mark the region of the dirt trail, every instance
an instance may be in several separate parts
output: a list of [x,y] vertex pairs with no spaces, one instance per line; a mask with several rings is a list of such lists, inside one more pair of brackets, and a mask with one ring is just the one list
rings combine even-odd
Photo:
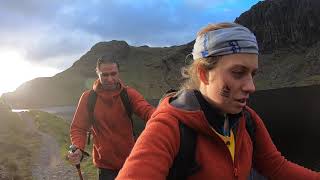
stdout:
[[20,118],[27,122],[27,129],[28,129],[37,133],[41,135],[41,143],[39,153],[34,162],[32,169],[32,175],[34,179],[39,180],[75,180],[79,179],[76,169],[65,162],[62,156],[61,158],[59,145],[55,139],[49,135],[38,130],[35,125],[32,117],[26,112],[21,112],[17,114],[19,114]]

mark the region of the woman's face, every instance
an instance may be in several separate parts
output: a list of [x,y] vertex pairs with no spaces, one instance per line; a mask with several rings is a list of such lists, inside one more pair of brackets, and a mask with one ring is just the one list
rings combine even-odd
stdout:
[[250,94],[255,91],[255,87],[254,83],[253,78],[258,68],[258,55],[254,54],[232,54],[223,56],[221,58],[217,63],[214,69],[205,72],[205,80],[200,78],[204,88],[204,90],[201,90],[207,100],[225,113],[235,114],[240,112],[246,104]]

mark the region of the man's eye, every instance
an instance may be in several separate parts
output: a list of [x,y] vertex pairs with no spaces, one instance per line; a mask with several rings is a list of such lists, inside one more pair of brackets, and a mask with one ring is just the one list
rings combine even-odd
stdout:
[[108,73],[101,73],[101,76],[105,77],[109,75]]

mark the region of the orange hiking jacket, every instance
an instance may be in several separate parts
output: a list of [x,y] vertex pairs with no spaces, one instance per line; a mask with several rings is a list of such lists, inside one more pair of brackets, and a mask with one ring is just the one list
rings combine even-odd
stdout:
[[192,91],[183,91],[176,99],[168,97],[164,99],[151,118],[148,122],[146,128],[138,139],[130,155],[118,175],[117,180],[161,180],[166,179],[170,168],[179,150],[180,142],[179,121],[194,129],[198,134],[195,158],[201,169],[187,179],[201,180],[214,179],[232,180],[236,179],[243,180],[247,180],[251,167],[255,167],[262,175],[271,179],[278,179],[313,180],[320,179],[319,173],[311,171],[288,161],[280,154],[273,143],[260,117],[251,109],[247,107],[256,126],[255,139],[255,155],[252,162],[253,147],[251,139],[246,129],[245,125],[246,121],[243,115],[237,118],[238,123],[235,124],[235,156],[233,161],[227,146],[217,134],[212,130],[204,112],[200,108],[199,102],[195,97]]
[[[97,94],[97,98],[94,113],[95,121],[92,127],[93,141],[93,161],[95,166],[99,168],[105,168],[115,170],[119,170],[128,156],[134,144],[134,139],[132,131],[132,125],[121,99],[120,93],[123,88],[126,88],[130,100],[132,105],[133,112],[142,119],[146,121],[148,120],[155,109],[134,89],[129,87],[125,87],[121,82],[121,87],[119,90],[110,92],[102,89],[99,80],[96,80],[93,87]],[[89,115],[87,109],[87,103],[89,95],[89,90],[82,94],[70,128],[70,132],[71,142],[79,148],[84,150],[87,136],[87,132],[91,127],[91,123],[89,119]]]

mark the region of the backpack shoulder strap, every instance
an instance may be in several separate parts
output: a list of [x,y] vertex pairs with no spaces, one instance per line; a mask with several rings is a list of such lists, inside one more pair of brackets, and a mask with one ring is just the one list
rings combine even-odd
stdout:
[[97,98],[97,95],[95,91],[94,90],[90,90],[87,103],[87,110],[89,115],[89,119],[92,125],[93,123],[94,125],[95,120],[94,115],[94,110]]
[[[95,122],[94,111],[97,98],[97,94],[94,90],[90,90],[87,103],[87,108],[89,120],[92,126]],[[90,143],[91,135],[91,131],[90,129],[87,133],[87,142],[88,146]]]
[[200,169],[200,167],[196,161],[195,157],[196,153],[197,135],[197,133],[191,128],[179,121],[180,139],[180,147],[178,153],[175,158],[173,164],[170,169],[167,178],[167,180],[173,180],[177,179],[182,180],[195,173]]
[[[243,110],[246,122],[246,129],[249,135],[252,142],[253,148],[252,160],[253,158],[254,160],[255,146],[256,141],[255,137],[256,129],[256,125],[254,121],[253,120],[251,113],[246,109]],[[252,168],[248,179],[250,180],[259,179],[266,180],[267,178],[263,176],[258,172],[257,173],[256,169]]]
[[252,119],[251,113],[246,109],[243,110],[246,122],[246,129],[251,139],[253,145],[253,149],[255,146],[255,136],[256,126]]
[[124,104],[126,112],[127,112],[129,118],[132,119],[131,116],[132,118],[132,105],[128,95],[127,89],[126,88],[122,88],[124,89],[120,92],[120,96],[123,104]]
[[133,137],[136,138],[136,134],[134,130],[134,125],[132,115],[133,111],[131,102],[126,88],[124,87],[122,91],[121,90],[120,95],[123,105],[125,106],[125,110],[126,110],[128,116],[131,123],[132,129]]

